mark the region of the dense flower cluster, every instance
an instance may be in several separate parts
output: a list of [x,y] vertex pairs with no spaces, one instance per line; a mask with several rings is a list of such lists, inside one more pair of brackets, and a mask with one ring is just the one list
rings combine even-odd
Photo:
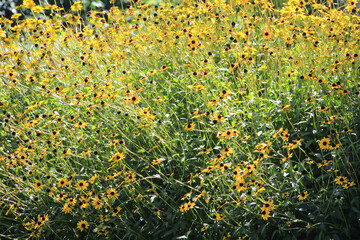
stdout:
[[23,18],[21,13],[14,14],[11,19],[0,18],[0,228],[1,236],[17,238],[60,236],[65,239],[102,237],[110,239],[171,239],[188,237],[192,239],[263,239],[273,236],[284,239],[295,232],[302,238],[356,236],[359,219],[353,211],[359,211],[359,138],[360,130],[359,89],[360,19],[354,2],[348,2],[342,10],[314,1],[290,0],[280,9],[267,0],[232,0],[184,1],[180,4],[163,3],[153,6],[141,3],[129,5],[125,10],[115,6],[107,11],[88,11],[86,21],[79,15],[83,7],[80,1],[75,1],[69,13],[55,5],[38,6],[31,0],[25,0],[18,10],[29,8],[34,16]]

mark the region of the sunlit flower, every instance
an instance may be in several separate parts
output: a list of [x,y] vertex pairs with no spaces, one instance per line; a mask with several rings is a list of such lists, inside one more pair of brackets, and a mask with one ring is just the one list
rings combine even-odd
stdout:
[[66,186],[67,182],[67,179],[65,178],[61,178],[58,183],[58,187],[62,187]]
[[195,125],[195,123],[191,123],[191,124],[186,125],[184,129],[188,131],[191,130],[193,130]]
[[330,139],[325,137],[324,138],[320,140],[319,144],[320,148],[325,150],[328,149],[329,149],[330,145]]
[[44,185],[41,181],[37,180],[36,179],[34,186],[36,190],[41,190],[44,186]]
[[118,195],[117,191],[113,188],[111,188],[107,190],[107,194],[108,198],[113,199],[117,197]]
[[266,30],[263,32],[263,35],[264,39],[270,39],[271,37],[270,31]]
[[76,184],[78,189],[80,190],[84,190],[88,187],[89,183],[88,182],[84,180],[81,180],[76,183],[78,184]]
[[77,228],[81,230],[79,231],[83,231],[84,229],[88,229],[89,227],[89,223],[87,221],[83,220],[79,221],[77,224]]
[[95,196],[92,202],[92,206],[93,205],[95,209],[101,209],[103,205],[103,203],[101,201],[99,196]]
[[87,123],[80,121],[74,125],[75,127],[80,128],[85,128],[87,125]]
[[81,1],[76,1],[76,3],[75,1],[71,7],[71,10],[74,11],[81,11],[82,7],[82,5]]

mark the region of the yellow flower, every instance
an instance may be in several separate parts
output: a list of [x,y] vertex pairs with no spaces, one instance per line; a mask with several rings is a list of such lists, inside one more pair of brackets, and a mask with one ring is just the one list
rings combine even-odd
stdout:
[[330,139],[325,137],[322,139],[321,139],[319,144],[321,149],[329,149],[330,147]]
[[180,211],[183,212],[193,208],[195,206],[195,202],[193,202],[189,201],[189,202],[184,204],[180,207]]
[[61,178],[58,183],[58,187],[62,187],[66,186],[67,182],[67,179],[65,178]]
[[267,30],[263,32],[263,35],[264,39],[270,39],[271,37],[270,31],[267,31]]
[[250,135],[247,135],[241,138],[240,139],[241,141],[245,141],[251,137]]
[[0,36],[1,38],[5,38],[6,36],[5,31],[2,29],[0,29]]
[[290,107],[292,105],[283,105],[281,109],[279,111],[281,112]]
[[217,137],[221,138],[221,140],[228,139],[239,134],[239,131],[235,129],[230,129],[218,135]]
[[223,220],[225,217],[223,214],[216,214],[216,220],[219,221]]
[[77,189],[81,190],[85,190],[88,186],[90,184],[88,182],[84,180],[81,180],[77,182]]
[[160,158],[159,159],[153,160],[152,163],[154,165],[156,165],[162,162],[164,160]]
[[306,191],[302,193],[301,193],[299,197],[299,200],[305,200],[308,196],[308,192]]
[[116,163],[120,161],[125,158],[125,154],[123,153],[116,153],[111,157],[112,158],[108,161]]
[[329,107],[325,107],[323,106],[317,110],[320,112],[321,112],[325,111],[329,109]]
[[351,187],[355,185],[355,183],[351,181],[346,183],[343,185],[344,190],[345,189],[349,189],[347,188]]
[[262,209],[261,215],[264,220],[267,220],[270,214],[270,210],[268,209],[264,209],[263,211]]
[[118,195],[118,194],[115,189],[111,188],[107,190],[107,194],[108,198],[113,199],[115,199]]
[[80,121],[74,125],[75,127],[80,128],[85,128],[88,123],[87,123]]
[[99,197],[97,196],[95,196],[93,201],[92,202],[92,203],[96,210],[97,209],[101,209],[103,205]]
[[69,204],[70,203],[65,203],[62,210],[64,213],[68,213],[72,211],[72,209]]
[[112,217],[114,217],[119,213],[122,208],[121,207],[117,207],[117,208],[113,210],[112,215]]
[[201,227],[201,232],[206,231],[207,228],[208,230],[209,225],[205,225],[202,229]]
[[76,206],[75,205],[77,201],[75,198],[71,197],[67,199],[66,198],[66,203],[67,203],[72,206]]
[[89,180],[89,181],[92,185],[95,181],[95,179],[99,176],[96,174],[92,176]]
[[226,155],[226,156],[232,153],[234,153],[233,149],[231,148],[226,148],[221,150],[221,154]]
[[264,211],[262,210],[266,210],[271,211],[273,208],[273,200],[270,200],[266,202],[263,206],[261,210]]
[[281,128],[273,134],[272,138],[276,138],[278,135],[279,134],[283,131],[283,128]]
[[217,121],[220,122],[224,122],[225,120],[225,118],[219,113],[215,113],[213,114],[214,122],[215,124]]
[[41,181],[37,180],[36,181],[34,185],[36,190],[41,190],[44,186],[44,185]]
[[195,125],[196,124],[192,123],[187,125],[186,125],[184,129],[188,131],[193,129]]
[[15,13],[17,14],[13,14],[11,17],[11,19],[17,19],[23,14],[19,13]]
[[76,1],[78,2],[74,2],[74,3],[71,7],[71,11],[81,11],[82,7],[81,1]]
[[198,154],[206,154],[210,152],[211,151],[213,150],[210,148],[209,149],[205,149]]
[[22,5],[21,6],[25,8],[31,8],[35,6],[36,6],[36,5],[33,0],[24,0]]
[[89,223],[87,221],[83,220],[79,221],[77,224],[77,228],[81,230],[82,232],[84,229],[88,229],[89,225]]
[[127,98],[126,98],[124,103],[128,105],[129,104],[135,104],[140,102],[140,97],[136,95],[133,95],[131,96]]
[[335,183],[338,184],[344,184],[348,182],[348,178],[346,177],[339,176],[335,178]]

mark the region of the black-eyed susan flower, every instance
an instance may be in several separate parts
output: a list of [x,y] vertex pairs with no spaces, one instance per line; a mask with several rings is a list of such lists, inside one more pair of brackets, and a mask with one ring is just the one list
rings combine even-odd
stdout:
[[188,131],[191,130],[193,130],[195,125],[195,123],[190,123],[186,125],[184,129]]
[[226,130],[225,132],[219,134],[217,137],[221,139],[219,140],[223,140],[228,139],[234,136],[237,136],[239,133],[239,131],[235,129],[228,129],[230,130]]
[[86,190],[89,184],[88,182],[84,180],[79,180],[81,181],[78,181],[76,185],[77,187],[77,189],[82,190]]
[[226,148],[221,150],[221,154],[225,155],[226,156],[232,153],[234,153],[234,150],[231,148]]
[[164,99],[163,99],[159,96],[155,98],[154,97],[153,101],[158,102],[164,102]]
[[58,196],[57,194],[55,200],[58,201],[63,201],[67,196],[67,195],[61,192],[60,194],[59,192]]
[[68,213],[72,211],[72,209],[69,203],[65,203],[62,209],[62,210],[64,213]]
[[273,200],[270,200],[266,202],[263,206],[261,210],[267,210],[271,211],[273,208]]
[[308,192],[306,191],[302,193],[301,193],[298,199],[301,200],[305,200],[308,196]]
[[283,128],[281,128],[275,132],[272,137],[272,138],[276,138],[278,135],[279,134],[283,131]]
[[235,190],[237,191],[241,191],[246,189],[245,184],[245,182],[243,178],[242,177],[238,177],[240,178],[237,178],[234,187],[235,185]]
[[114,217],[120,212],[122,208],[120,207],[115,208],[112,212],[112,215],[110,216]]
[[203,232],[207,230],[209,226],[207,223],[205,226],[201,228],[201,232]]
[[65,178],[61,178],[58,182],[58,187],[62,187],[66,186],[67,182],[67,179]]
[[325,150],[330,148],[330,139],[325,137],[324,138],[320,140],[319,145],[321,149]]
[[270,214],[270,210],[266,209],[265,209],[261,211],[261,216],[264,220],[268,220]]
[[128,172],[126,173],[127,177],[123,180],[126,182],[130,182],[136,180],[136,174],[133,172]]
[[244,141],[248,140],[251,136],[252,135],[247,135],[245,136],[241,138],[240,137],[240,141]]
[[355,185],[355,182],[351,181],[350,181],[348,182],[347,182],[341,186],[345,189],[347,189]]
[[327,82],[326,81],[325,79],[319,79],[316,84],[316,85],[320,85]]
[[68,197],[70,198],[66,199],[66,203],[67,203],[72,206],[76,206],[75,205],[77,201],[77,199],[73,197]]
[[89,228],[89,224],[86,220],[82,220],[77,223],[77,228],[81,230],[79,231],[82,231]]
[[188,210],[186,206],[186,204],[183,204],[181,205],[179,210],[181,211],[179,212],[184,212]]
[[337,149],[342,145],[338,143],[339,144],[331,143],[329,147],[330,151],[331,150]]
[[329,107],[321,106],[323,107],[321,107],[316,111],[320,112],[323,112],[329,109]]
[[128,96],[130,97],[126,98],[124,103],[128,105],[129,104],[135,104],[139,103],[141,99],[140,98],[140,97],[136,95],[131,95],[133,96]]
[[221,221],[221,220],[225,219],[225,215],[224,214],[220,214],[218,213],[215,215],[216,221]]
[[342,92],[341,92],[343,96],[347,95],[351,92],[349,90],[345,89],[346,90],[342,90]]
[[289,134],[287,129],[285,129],[282,133],[282,139],[287,142],[289,140],[290,134]]
[[214,120],[218,122],[224,122],[225,120],[225,118],[219,113],[214,113],[213,116]]
[[286,192],[282,194],[282,197],[286,198],[289,197],[290,193],[289,195],[289,192]]
[[271,38],[271,34],[270,31],[266,30],[263,32],[263,35],[264,39],[270,39]]
[[107,195],[109,199],[115,199],[118,195],[117,191],[113,188],[111,188],[107,190]]
[[74,125],[75,127],[80,128],[85,128],[86,127],[88,123],[80,121]]
[[60,95],[62,94],[63,90],[61,86],[56,86],[58,87],[55,87],[53,91]]
[[222,90],[220,94],[219,93],[219,97],[223,97],[224,98],[228,96],[232,93],[230,90],[224,90],[226,89]]
[[200,154],[206,154],[212,151],[212,148],[207,148],[209,149],[205,149],[202,151],[198,153]]
[[89,179],[89,183],[94,184],[95,180],[98,176],[99,175],[95,174]]
[[349,181],[347,177],[339,176],[337,177],[336,177],[334,181],[336,182],[334,183],[341,185],[347,183]]
[[340,132],[342,133],[348,133],[354,131],[351,129],[345,129]]
[[189,47],[193,48],[199,46],[199,43],[197,38],[191,37],[189,40]]
[[110,162],[116,163],[119,162],[125,158],[125,154],[124,153],[120,153],[118,152],[114,154],[109,161]]
[[92,206],[93,205],[95,209],[101,209],[103,205],[102,200],[101,202],[100,196],[95,196],[92,202]]
[[44,186],[44,185],[41,181],[37,180],[36,179],[34,184],[35,190],[41,190]]
[[163,160],[162,158],[159,158],[152,161],[153,166],[154,165],[160,164]]
[[284,111],[284,110],[289,108],[291,105],[287,104],[289,105],[283,105],[281,109],[279,110],[280,112]]

